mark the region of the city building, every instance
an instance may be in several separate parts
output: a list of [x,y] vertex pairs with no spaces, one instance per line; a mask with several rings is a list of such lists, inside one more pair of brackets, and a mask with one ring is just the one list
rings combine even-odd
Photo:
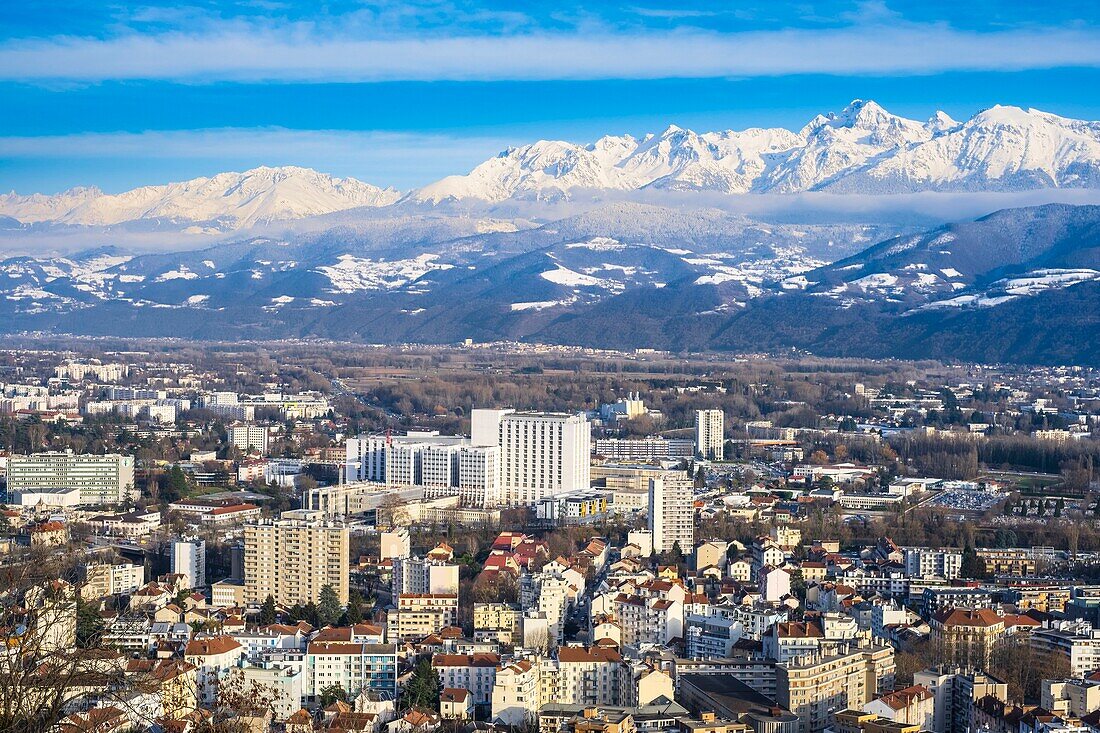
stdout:
[[39,453],[25,456],[13,455],[8,457],[6,470],[7,490],[15,505],[36,505],[44,494],[78,492],[77,504],[86,506],[128,504],[139,498],[134,481],[134,457],[113,454],[101,455],[79,455],[69,451]]
[[677,546],[686,556],[694,546],[694,484],[692,478],[686,473],[671,473],[659,478],[650,478],[649,489],[649,512],[648,527],[652,535],[653,547],[656,552],[668,552]]
[[349,590],[349,530],[345,524],[324,519],[321,512],[305,510],[290,510],[282,513],[280,518],[251,523],[244,526],[244,596],[247,603],[262,603],[269,594],[280,604],[288,605],[318,601],[323,585],[331,586],[342,604],[346,604]]
[[227,429],[229,443],[243,452],[256,452],[265,456],[270,450],[271,427],[246,423],[232,425]]
[[696,454],[707,460],[724,460],[724,415],[721,410],[713,409],[707,410],[697,410],[695,414],[695,432]]
[[171,547],[171,558],[170,569],[172,573],[182,575],[184,587],[191,589],[206,587],[206,545],[205,540],[196,538],[191,539],[179,539],[172,542]]

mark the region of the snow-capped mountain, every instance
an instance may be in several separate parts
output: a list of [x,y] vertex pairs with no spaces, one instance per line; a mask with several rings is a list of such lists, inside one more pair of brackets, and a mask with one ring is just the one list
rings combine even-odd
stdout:
[[1100,123],[1072,120],[1036,110],[997,106],[979,113],[961,124],[940,111],[923,123],[889,113],[873,101],[855,100],[839,114],[818,115],[797,133],[781,128],[699,133],[673,126],[642,138],[608,136],[586,146],[560,141],[541,141],[504,151],[463,176],[450,176],[409,194],[413,200],[433,203],[467,199],[498,201],[513,197],[556,198],[573,189],[632,191],[648,189],[698,190],[730,193],[829,191],[840,193],[895,193],[933,190],[971,191],[1100,186]]
[[77,188],[52,196],[37,194],[23,196],[13,193],[0,196],[0,213],[24,223],[50,222],[90,226],[106,226],[141,220],[160,219],[181,223],[214,223],[223,228],[238,229],[269,222],[296,219],[360,207],[377,207],[391,204],[400,197],[399,192],[374,186],[352,178],[336,178],[310,169],[289,167],[260,167],[240,173],[222,173],[209,178],[198,178],[183,182],[137,188],[120,194],[106,194],[95,188]]

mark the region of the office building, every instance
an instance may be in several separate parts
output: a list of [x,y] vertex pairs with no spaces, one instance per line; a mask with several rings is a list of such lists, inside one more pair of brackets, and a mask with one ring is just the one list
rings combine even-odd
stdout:
[[349,531],[346,524],[325,520],[321,511],[291,510],[282,513],[279,519],[265,520],[245,525],[244,594],[246,602],[262,603],[269,594],[280,604],[289,605],[318,601],[322,586],[330,585],[336,592],[341,604],[347,604],[349,588]]
[[78,504],[87,506],[131,503],[139,497],[134,482],[134,457],[113,454],[101,455],[78,455],[69,451],[40,453],[25,456],[13,455],[8,458],[6,473],[8,494],[15,504],[38,503],[37,495],[52,493],[67,494],[76,491]]
[[205,557],[206,548],[204,540],[195,538],[193,539],[181,539],[173,542],[171,548],[172,553],[170,567],[172,573],[184,575],[184,588],[195,589],[206,586]]
[[720,409],[696,410],[695,424],[696,444],[696,453],[706,460],[724,460],[724,415]]
[[693,480],[687,473],[669,472],[665,476],[650,479],[649,488],[649,529],[652,534],[653,547],[656,552],[669,552],[676,546],[686,555],[691,552],[694,545],[694,507]]

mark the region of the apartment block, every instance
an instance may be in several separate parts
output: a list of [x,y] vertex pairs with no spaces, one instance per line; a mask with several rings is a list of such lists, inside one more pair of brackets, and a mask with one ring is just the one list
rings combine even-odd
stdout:
[[714,409],[696,410],[695,421],[696,453],[706,460],[724,460],[724,413],[720,410]]
[[41,494],[77,492],[77,504],[88,506],[131,503],[139,497],[134,482],[134,457],[113,454],[101,455],[77,455],[70,451],[39,453],[25,456],[13,455],[8,458],[6,471],[7,491],[16,504],[37,504]]
[[244,530],[245,551],[244,555],[245,602],[260,603],[270,594],[278,603],[289,605],[296,603],[317,602],[323,585],[331,585],[343,605],[347,603],[349,588],[349,530],[344,524],[323,519],[322,511],[293,510],[283,512],[279,519],[267,520],[245,525]]
[[677,546],[685,555],[690,554],[694,546],[694,484],[692,478],[685,472],[670,472],[664,476],[650,479],[649,488],[649,514],[648,527],[652,534],[654,550],[658,552],[668,552]]

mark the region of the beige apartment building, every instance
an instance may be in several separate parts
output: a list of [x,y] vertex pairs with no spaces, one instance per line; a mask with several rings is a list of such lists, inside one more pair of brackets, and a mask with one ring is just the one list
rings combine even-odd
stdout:
[[245,603],[262,603],[270,594],[277,603],[288,605],[318,601],[322,587],[327,584],[335,590],[342,604],[347,604],[349,588],[349,530],[345,524],[324,519],[323,512],[307,510],[284,511],[279,519],[267,520],[245,525],[244,590]]
[[456,594],[402,594],[397,597],[396,610],[390,612],[388,619],[388,634],[390,639],[401,640],[420,639],[430,634],[439,633],[443,628],[457,625],[458,598]]
[[516,606],[505,603],[494,602],[492,603],[474,603],[473,610],[474,640],[479,641],[492,641],[504,644],[521,645],[523,640],[521,631],[522,611]]
[[864,648],[854,648],[838,655],[810,657],[778,665],[776,701],[799,717],[801,733],[820,733],[827,727],[831,712],[848,708],[861,708],[873,699],[876,694],[893,690],[895,669],[893,649],[881,646],[869,646]]

